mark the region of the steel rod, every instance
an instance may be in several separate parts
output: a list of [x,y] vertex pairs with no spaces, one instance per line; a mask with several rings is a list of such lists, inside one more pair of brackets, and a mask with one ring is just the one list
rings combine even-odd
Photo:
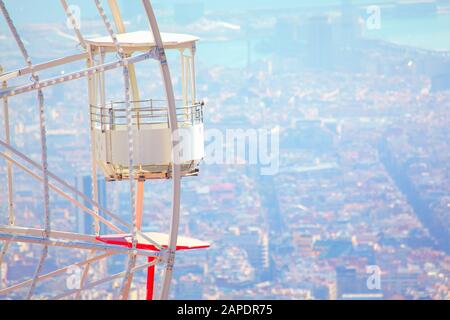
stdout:
[[[92,262],[90,261],[89,261],[84,268],[80,281],[80,289],[83,289],[85,285],[88,278],[91,267]],[[79,291],[75,296],[75,300],[79,300],[81,299],[82,291]],[[91,259],[92,260],[93,256],[94,258],[96,253],[95,251],[92,251],[89,253],[89,257],[91,257],[87,260]]]
[[[91,125],[90,135],[91,157],[91,195],[93,202],[99,203],[98,192],[98,183],[97,164],[95,156],[97,147],[93,128]],[[100,72],[94,75],[88,76],[88,90],[89,104],[95,103],[99,102],[98,101],[96,82],[96,77],[100,74],[104,73],[104,71],[100,71]],[[87,67],[90,68],[95,66],[95,57],[91,46],[86,47],[89,51],[89,57],[87,61]],[[94,221],[94,230],[95,234],[100,235],[100,226],[97,218]],[[99,208],[94,206],[94,210],[99,214]],[[92,115],[91,120],[92,122]]]
[[0,268],[1,268],[3,261],[4,258],[8,250],[10,245],[10,241],[4,241],[4,243],[0,252]]
[[158,25],[151,3],[147,0],[142,0],[146,13],[159,55],[161,71],[164,81],[165,90],[168,102],[169,122],[171,131],[172,147],[172,156],[173,160],[172,167],[173,174],[172,175],[173,181],[172,192],[173,196],[172,203],[172,216],[170,229],[169,246],[167,252],[168,256],[161,294],[161,300],[168,300],[171,281],[172,280],[173,268],[175,261],[176,247],[179,229],[181,185],[181,175],[180,156],[178,148],[180,140],[178,129],[174,91],[169,68],[160,31]]
[[[56,192],[76,206],[83,210],[85,212],[90,215],[95,219],[99,220],[114,231],[118,233],[125,233],[125,231],[117,227],[94,211],[88,208],[73,198],[68,195],[60,189],[53,185],[54,184],[49,183],[49,187]],[[24,171],[29,174],[38,181],[43,182],[43,178],[39,176],[4,153],[0,152],[0,156],[15,164],[18,167]]]
[[[37,278],[37,282],[39,282],[49,278],[54,277],[58,275],[67,271],[70,267],[75,266],[81,267],[85,265],[87,265],[97,261],[110,256],[114,254],[111,253],[105,253],[94,257],[92,257],[82,262],[79,262],[56,270],[43,275],[41,275]],[[0,295],[5,295],[11,292],[22,288],[27,286],[31,284],[32,280],[30,279],[6,288],[0,290]]]
[[63,76],[51,78],[45,80],[41,80],[34,84],[16,87],[5,90],[0,91],[0,98],[13,96],[36,90],[39,88],[44,88],[52,86],[58,84],[75,80],[104,71],[109,71],[117,68],[122,67],[127,63],[137,63],[146,60],[150,59],[154,59],[155,55],[154,49],[149,51],[129,58],[126,58],[122,61],[116,61],[97,66],[91,68],[80,70],[76,72],[70,73]]
[[[78,196],[92,205],[97,207],[106,215],[107,215],[124,226],[130,229],[130,224],[125,221],[97,203],[93,201],[86,195],[70,185],[51,172],[49,170],[49,177],[53,179],[60,184]],[[20,158],[36,168],[40,168],[40,165],[10,145],[6,143],[0,139],[0,145],[7,149]],[[146,235],[138,230],[138,235],[152,244],[159,250],[162,250],[162,246],[151,239]]]
[[[129,184],[130,189],[132,224],[130,229],[132,237],[132,248],[135,249],[137,244],[137,231],[136,220],[135,203],[136,199],[135,188],[133,180],[134,156],[134,140],[131,108],[129,63],[124,63],[123,67],[124,91],[127,121],[128,147],[128,163],[130,179]],[[100,0],[94,0],[98,11],[110,36],[112,39],[121,61],[124,61],[125,57],[124,51],[119,42],[116,34],[113,29],[111,24],[104,10]],[[134,275],[130,272],[135,266],[136,260],[136,256],[131,253],[129,259],[121,289],[121,295],[122,299],[127,299],[130,286]],[[116,9],[116,19],[118,16],[118,6],[113,4],[112,10]]]
[[[125,271],[118,273],[88,284],[82,289],[77,289],[69,290],[55,297],[50,299],[51,300],[58,300],[74,294],[80,291],[86,290],[100,285],[104,283],[109,282],[115,279],[123,277],[126,273],[126,271]],[[136,272],[142,270],[151,266],[157,264],[158,260],[156,260],[150,263],[147,263],[134,267],[130,272],[134,274]]]
[[[84,60],[87,58],[87,53],[81,53],[61,58],[35,65],[33,69],[36,71],[41,71],[45,70],[70,63],[77,61]],[[0,81],[7,81],[21,76],[26,75],[31,73],[31,69],[28,67],[24,67],[24,68],[2,74],[0,74]]]
[[[0,0],[0,8],[8,26],[20,50],[24,60],[30,69],[32,76],[32,80],[37,91],[37,95],[39,110],[40,141],[41,147],[41,156],[43,184],[43,192],[45,232],[45,236],[48,237],[48,234],[51,229],[51,216],[50,205],[49,184],[48,169],[47,148],[46,123],[44,97],[42,89],[39,85],[39,77],[35,70],[30,56],[19,34],[15,25],[12,20],[3,0]],[[44,245],[40,259],[35,271],[30,289],[27,295],[27,299],[31,299],[35,289],[37,275],[38,276],[41,271],[48,254],[48,247]]]
[[[7,175],[8,197],[8,219],[10,225],[14,225],[15,221],[14,210],[14,205],[13,182],[13,170],[11,162],[7,160]],[[10,133],[10,127],[9,112],[8,97],[3,97],[3,113],[4,119],[5,135],[5,139],[6,143],[11,144]],[[7,82],[3,80],[2,84],[2,88],[5,89],[7,88]],[[0,74],[4,71],[0,65]]]
[[92,250],[101,251],[120,254],[129,254],[133,251],[137,255],[149,257],[159,256],[159,252],[155,252],[146,250],[135,249],[135,250],[128,248],[115,245],[110,245],[97,242],[98,243],[92,243],[80,241],[72,240],[61,240],[49,238],[24,235],[18,235],[6,233],[0,233],[0,239],[2,240],[18,242],[25,243],[40,244],[46,246],[50,246],[70,248],[77,249]]
[[76,35],[81,46],[85,49],[87,48],[87,46],[85,41],[82,35],[76,20],[66,1],[67,0],[60,0],[61,5],[63,6],[64,10],[68,17],[69,21],[70,21]]

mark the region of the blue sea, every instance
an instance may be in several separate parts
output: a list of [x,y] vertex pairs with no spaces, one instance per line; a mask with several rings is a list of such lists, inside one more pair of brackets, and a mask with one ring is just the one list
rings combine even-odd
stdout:
[[[450,50],[450,13],[414,18],[393,19],[384,16],[381,11],[381,28],[377,30],[365,30],[364,37],[380,39],[404,45],[434,50]],[[337,6],[341,5],[341,0],[253,0],[249,1],[235,0],[189,0],[203,3],[206,12],[220,12],[222,17],[229,13],[231,19],[235,13],[265,9],[281,9],[298,8],[303,6],[310,7],[325,8],[329,6]],[[7,6],[10,10],[12,16],[19,27],[24,27],[30,24],[36,24],[54,22],[64,23],[65,19],[62,9],[57,0],[27,0],[23,1],[11,0],[6,0]],[[248,45],[246,41],[233,40],[227,41],[204,42],[199,45],[199,54],[203,61],[215,65],[223,65],[239,67],[245,66],[248,54]],[[83,19],[99,19],[98,14],[92,0],[70,0],[69,4],[75,4],[80,7]],[[136,16],[143,11],[139,0],[119,0],[126,17]],[[153,3],[157,13],[173,8],[176,4],[187,0],[155,0]],[[362,5],[370,5],[374,0],[359,0],[352,3]],[[263,55],[255,50],[252,54],[253,59],[257,59]],[[0,26],[0,32],[5,30],[5,26],[2,20]],[[225,23],[227,18],[223,18]],[[227,51],[227,55],[222,54]]]

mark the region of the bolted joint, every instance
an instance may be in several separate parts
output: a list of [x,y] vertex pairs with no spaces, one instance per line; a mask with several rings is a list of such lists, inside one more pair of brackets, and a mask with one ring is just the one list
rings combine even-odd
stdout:
[[167,268],[172,270],[175,263],[176,250],[171,250],[167,248],[163,248],[165,249],[162,249],[160,253],[161,253],[160,261],[163,263],[165,263]]
[[165,53],[165,52],[164,48],[154,47],[148,52],[148,56],[153,59],[159,61],[161,61],[166,60]]
[[175,262],[175,258],[176,252],[175,250],[169,250],[168,252],[167,269],[168,269],[172,270],[174,266]]
[[160,253],[160,262],[163,263],[167,263],[168,261],[168,251],[170,251],[166,248],[162,248],[159,253]]

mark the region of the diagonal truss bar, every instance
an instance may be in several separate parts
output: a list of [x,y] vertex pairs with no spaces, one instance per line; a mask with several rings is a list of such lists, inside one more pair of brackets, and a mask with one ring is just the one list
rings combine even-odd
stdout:
[[[124,91],[127,123],[128,145],[128,150],[129,164],[128,164],[130,176],[129,183],[131,202],[132,224],[131,230],[132,238],[132,248],[135,249],[137,244],[136,206],[135,202],[136,198],[135,186],[132,177],[133,177],[134,161],[134,146],[133,123],[130,100],[130,81],[129,64],[125,63],[123,67],[123,72],[125,92]],[[109,34],[112,39],[121,60],[122,61],[126,58],[122,47],[121,46],[109,20],[104,10],[100,0],[94,0],[95,4]],[[128,297],[129,289],[132,281],[133,275],[130,271],[135,267],[136,261],[136,255],[130,254],[126,272],[124,278],[121,288],[121,293],[122,299],[126,300]]]
[[21,86],[0,91],[0,98],[9,97],[52,86],[58,84],[64,83],[70,81],[76,80],[81,78],[93,75],[97,73],[108,71],[124,66],[128,63],[137,63],[146,60],[151,59],[155,59],[156,55],[156,51],[153,47],[153,49],[145,53],[121,60],[108,63],[90,68],[88,68],[62,76],[39,81],[36,83],[29,85]]
[[[112,230],[118,233],[125,233],[125,231],[116,226],[107,220],[103,217],[99,215],[94,211],[88,208],[75,199],[66,194],[66,193],[51,183],[49,183],[49,187],[54,191],[76,206],[83,210],[86,213],[90,215],[94,218],[99,220]],[[19,163],[8,155],[4,153],[0,152],[0,155],[8,161],[14,164],[19,168],[27,173],[37,180],[43,183],[43,179],[38,175],[29,169]]]
[[[96,207],[106,215],[110,217],[124,226],[130,229],[131,225],[119,217],[100,205],[78,190],[74,187],[70,185],[50,171],[49,172],[49,177],[53,179],[60,184],[93,206]],[[0,145],[7,149],[12,153],[36,168],[40,168],[40,165],[10,145],[5,143],[4,141],[0,139]],[[162,246],[151,239],[146,235],[142,232],[138,231],[139,236],[153,244],[158,250],[162,250]]]
[[[34,66],[26,48],[11,18],[3,0],[0,0],[0,8],[8,26],[21,52],[24,59],[31,71],[33,81],[38,92],[37,96],[39,107],[40,141],[41,139],[41,155],[43,182],[43,187],[45,223],[45,236],[48,237],[48,234],[51,229],[50,202],[49,190],[48,171],[47,146],[45,110],[43,91],[39,85],[39,76],[34,70]],[[48,254],[48,246],[44,246],[39,262],[36,269],[30,289],[26,298],[30,300],[34,292],[37,277],[41,271]]]
[[167,60],[161,35],[155,15],[151,4],[149,0],[141,0],[146,13],[159,55],[160,66],[165,88],[168,104],[169,123],[171,131],[172,147],[172,161],[173,180],[172,191],[173,195],[172,204],[172,216],[170,230],[169,246],[167,250],[168,257],[161,293],[161,300],[168,300],[170,286],[173,272],[173,267],[175,262],[176,248],[179,230],[180,210],[181,186],[181,171],[179,147],[180,137],[179,135],[174,92],[170,71]]
[[[88,53],[81,53],[57,59],[46,62],[39,64],[34,65],[33,68],[34,71],[41,71],[56,67],[67,64],[77,61],[84,60],[88,57]],[[0,81],[8,81],[15,78],[30,74],[32,70],[28,66],[20,69],[13,71],[8,72],[4,74],[0,75]]]
[[[93,257],[95,257],[95,251],[91,251],[89,254],[89,257],[88,262],[84,268],[80,281],[80,289],[84,288],[85,285],[89,275],[89,272],[91,268],[92,261],[89,261]],[[81,291],[77,293],[75,297],[76,300],[80,300],[82,292]]]
[[[14,225],[15,221],[14,208],[14,202],[13,179],[13,170],[11,162],[7,162],[7,176],[8,198],[8,219],[10,225]],[[4,133],[6,142],[9,144],[11,141],[10,126],[9,111],[9,107],[8,98],[6,97],[2,99],[3,103],[3,107],[4,127],[5,131]],[[1,85],[2,89],[7,89],[7,82],[2,80]],[[0,74],[4,71],[0,64]],[[0,260],[0,266],[1,264],[1,258]]]
[[[4,257],[5,257],[10,245],[11,241],[9,240],[5,240],[1,249],[0,254],[0,273],[1,273],[3,261]],[[0,288],[2,287],[2,283],[0,278]]]
[[[162,45],[157,49],[133,58],[126,58],[116,38],[109,22],[102,8],[99,0],[95,0],[106,26],[116,45],[117,50],[121,58],[117,64],[111,63],[97,69],[98,67],[90,68],[61,77],[41,81],[35,72],[34,67],[5,7],[4,2],[0,0],[0,6],[22,52],[29,66],[29,71],[32,75],[35,84],[12,89],[7,89],[0,91],[0,97],[4,98],[30,91],[37,90],[40,110],[40,118],[42,153],[42,166],[35,166],[43,171],[42,178],[17,163],[24,170],[41,180],[44,185],[45,229],[43,230],[44,236],[39,241],[45,246],[34,276],[30,281],[31,285],[27,298],[31,299],[44,262],[47,256],[49,245],[58,245],[56,241],[49,239],[49,235],[51,231],[49,203],[49,173],[47,167],[46,132],[45,123],[43,88],[57,84],[113,69],[122,66],[124,70],[126,104],[127,108],[127,118],[129,130],[129,143],[130,173],[133,168],[133,161],[132,122],[130,100],[130,76],[129,64],[152,58],[159,57],[166,82],[166,89],[168,95],[173,94],[173,87],[169,93],[167,89],[167,74],[170,78],[168,68],[164,71],[164,64],[167,68],[164,50]],[[136,258],[137,229],[135,216],[134,185],[130,178],[130,190],[132,198],[132,205],[133,223],[131,227],[133,240],[132,250],[128,250],[130,259],[128,267],[126,271],[113,277],[125,276],[122,290],[122,297],[127,299],[133,273],[141,269],[154,265],[156,262],[146,264],[135,268]],[[174,155],[173,175],[174,179],[174,190],[181,180],[181,176],[179,172],[179,162]],[[85,44],[73,17],[69,11],[65,0],[60,0],[72,22],[81,44]],[[171,238],[169,252],[176,252],[171,249],[174,236],[174,219],[172,219]],[[172,127],[172,141],[178,141],[174,132],[177,127],[175,114],[175,127]],[[175,190],[174,195],[178,202],[174,201],[174,208],[179,207],[179,194]],[[160,249],[159,245],[139,232],[145,238]],[[169,99],[169,112],[174,109],[173,102]],[[171,256],[169,259],[168,268],[173,266]],[[149,3],[143,0],[144,5]],[[136,59],[143,56],[142,60]],[[17,235],[12,238],[18,239]],[[176,228],[178,232],[178,222]]]
[[[77,292],[89,289],[100,285],[111,281],[118,278],[124,277],[124,276],[127,272],[128,271],[124,271],[107,277],[102,279],[85,285],[84,288],[78,289],[69,290],[65,292],[50,299],[48,300],[59,300],[77,293]],[[137,266],[136,266],[130,270],[130,273],[134,274],[136,272],[145,269],[149,268],[148,267],[156,265],[158,262],[158,260],[154,260],[154,261]]]
[[87,46],[83,36],[82,35],[76,20],[66,0],[60,0],[60,2],[69,20],[70,21],[76,35],[81,46],[86,50]]
[[[108,0],[108,2],[113,18],[116,28],[118,33],[121,34],[126,32],[126,30],[120,10],[116,0]],[[131,86],[131,90],[135,106],[139,109],[140,105],[139,101],[141,101],[137,78],[135,67],[133,64],[129,64],[129,70]],[[124,55],[127,57],[129,55]]]
[[[133,249],[115,245],[110,245],[96,240],[95,237],[80,234],[58,231],[50,231],[48,240],[44,235],[45,229],[22,228],[5,226],[0,226],[0,240],[28,243],[41,244],[47,244],[51,246],[64,247],[78,249],[92,250],[101,251],[124,254],[129,254]],[[139,255],[149,257],[157,257],[161,256],[160,252],[140,249],[135,249],[136,253]]]
[[[39,282],[49,278],[54,277],[61,274],[65,272],[69,269],[74,266],[81,267],[85,265],[90,264],[97,261],[108,257],[114,254],[110,252],[95,256],[84,261],[73,264],[69,266],[64,267],[48,273],[44,275],[40,275],[37,279],[37,282]],[[32,280],[30,279],[4,289],[0,289],[0,295],[5,295],[11,292],[18,290],[31,284]]]
[[0,268],[1,268],[3,261],[4,258],[10,245],[10,241],[6,240],[4,243],[0,252]]

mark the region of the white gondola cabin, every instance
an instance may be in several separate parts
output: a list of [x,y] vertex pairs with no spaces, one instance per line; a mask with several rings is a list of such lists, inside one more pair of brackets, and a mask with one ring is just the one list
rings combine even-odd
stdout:
[[[169,125],[169,121],[167,101],[156,98],[148,97],[141,99],[137,86],[137,82],[133,80],[134,69],[130,69],[132,96],[131,106],[134,150],[134,159],[133,178],[141,180],[154,179],[166,179],[171,177],[172,151],[171,131]],[[128,144],[126,103],[122,101],[109,101],[105,95],[105,77],[101,72],[98,77],[89,79],[90,97],[90,117],[95,160],[109,181],[121,180],[130,178]],[[177,100],[177,117],[180,136],[181,164],[182,176],[189,176],[198,174],[198,166],[204,155],[203,103],[196,100],[195,69],[195,53],[197,37],[183,34],[162,33],[162,38],[165,50],[175,50],[180,52],[182,76],[181,74],[182,95],[181,99]],[[118,34],[117,39],[125,54],[130,56],[138,52],[147,52],[155,47],[152,32],[139,31],[128,33]],[[110,36],[86,40],[91,57],[99,56],[102,64],[107,53],[116,53],[116,46]]]

